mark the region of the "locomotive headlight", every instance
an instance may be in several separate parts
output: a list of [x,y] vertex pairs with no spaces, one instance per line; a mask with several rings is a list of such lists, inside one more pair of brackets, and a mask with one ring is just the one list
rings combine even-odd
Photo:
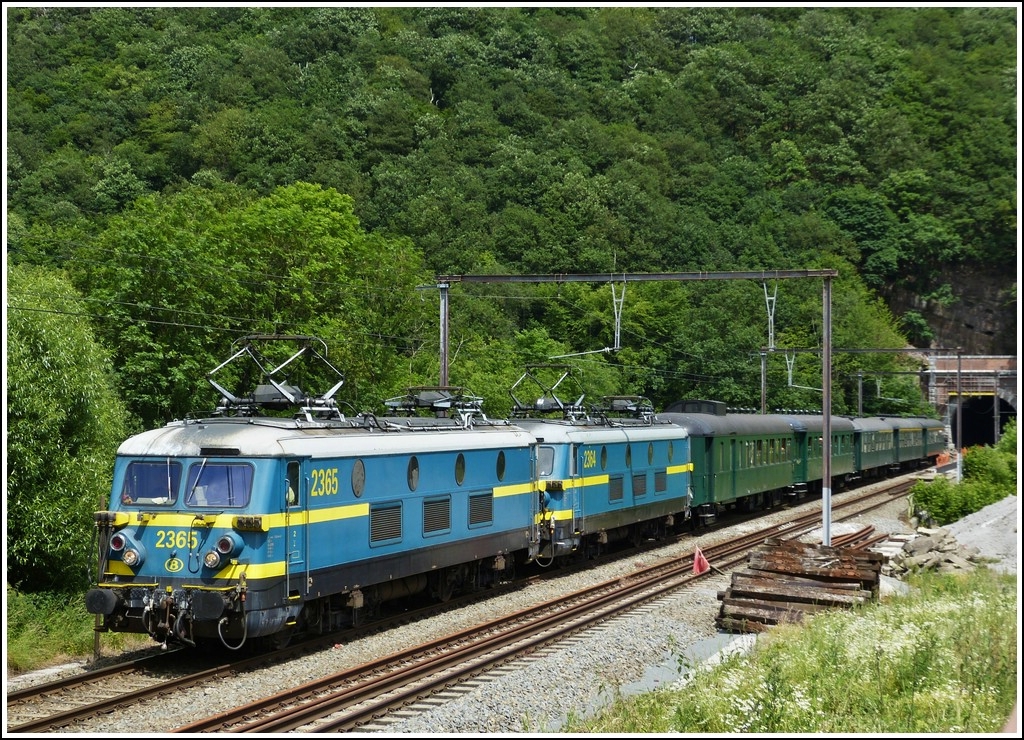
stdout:
[[229,558],[238,554],[242,548],[242,542],[240,537],[233,533],[226,533],[219,538],[215,545],[215,549],[222,557]]
[[130,567],[136,567],[141,565],[145,558],[145,551],[143,547],[132,540],[133,539],[124,533],[118,532],[111,536],[109,545],[110,549],[113,553],[120,553],[121,559],[124,564]]
[[227,560],[237,555],[242,549],[243,543],[240,537],[234,533],[230,532],[224,534],[218,538],[214,545],[214,549],[207,552],[204,556],[204,564],[207,568],[214,569],[218,568]]
[[143,559],[140,551],[131,547],[124,549],[122,556],[122,561],[131,568],[140,565]]

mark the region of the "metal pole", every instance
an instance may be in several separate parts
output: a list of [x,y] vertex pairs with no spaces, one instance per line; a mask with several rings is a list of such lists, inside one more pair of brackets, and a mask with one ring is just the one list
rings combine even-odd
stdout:
[[766,415],[766,364],[767,352],[763,348],[760,354],[761,358],[761,414]]
[[1000,435],[1000,418],[999,397],[998,393],[999,387],[999,372],[995,371],[993,374],[994,385],[993,389],[994,421],[994,429],[993,446],[998,443]]
[[962,482],[962,450],[964,449],[962,439],[962,387],[961,383],[962,367],[962,353],[961,348],[957,347],[957,412],[956,433],[957,455],[957,468],[956,483]]
[[831,422],[831,348],[832,341],[831,332],[831,278],[825,277],[823,281],[823,352],[822,356],[823,422],[823,467],[822,482],[823,486],[822,511],[823,528],[822,545],[831,547],[831,474],[832,466],[831,461],[832,451]]
[[858,371],[858,416],[863,416],[863,373]]
[[448,351],[449,338],[448,333],[448,323],[449,315],[448,300],[449,296],[448,293],[449,285],[446,281],[437,285],[440,292],[440,385],[446,388],[449,384]]

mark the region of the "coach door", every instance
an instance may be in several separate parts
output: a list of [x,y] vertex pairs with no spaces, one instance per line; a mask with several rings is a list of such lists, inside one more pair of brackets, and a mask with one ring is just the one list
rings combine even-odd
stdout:
[[285,566],[288,582],[288,598],[300,598],[306,577],[307,561],[307,510],[308,492],[306,482],[308,477],[302,474],[302,463],[298,460],[290,460],[287,467],[286,510],[286,547]]

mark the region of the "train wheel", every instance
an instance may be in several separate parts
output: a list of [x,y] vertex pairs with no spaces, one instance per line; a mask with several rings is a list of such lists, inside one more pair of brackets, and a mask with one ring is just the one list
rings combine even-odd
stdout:
[[262,646],[268,651],[274,651],[283,649],[289,645],[294,634],[294,627],[288,627],[271,635],[261,638]]

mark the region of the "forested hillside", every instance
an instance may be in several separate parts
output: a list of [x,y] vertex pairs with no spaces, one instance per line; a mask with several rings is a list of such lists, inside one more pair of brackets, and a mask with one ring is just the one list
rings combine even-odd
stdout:
[[[830,323],[835,348],[973,345],[983,353],[1016,353],[1017,6],[909,8],[526,8],[48,7],[7,7],[7,547],[9,584],[72,591],[88,581],[91,513],[106,498],[116,443],[131,431],[214,409],[218,396],[205,380],[245,334],[282,333],[322,337],[346,383],[336,396],[347,411],[375,411],[408,386],[438,384],[441,367],[438,276],[835,270]],[[755,408],[765,386],[769,408],[820,408],[821,363],[815,353],[768,356],[763,386],[759,348],[820,348],[823,336],[822,279],[745,281],[453,284],[450,293],[449,381],[481,396],[490,416],[509,413],[509,389],[530,363],[567,363],[589,397],[643,393],[660,409],[678,398],[704,397]],[[857,411],[859,377],[877,378],[877,391],[863,397],[864,413],[929,413],[910,360],[893,352],[833,355],[833,411]],[[964,306],[967,275],[983,276],[990,327],[937,334],[934,313]]]
[[[927,308],[957,306],[957,270],[996,274],[992,290],[1005,321],[985,352],[1015,353],[1016,173],[1016,8],[29,8],[7,8],[8,260],[64,269],[89,306],[98,340],[109,349],[131,410],[145,425],[188,412],[197,382],[236,335],[253,331],[311,331],[340,346],[352,393],[368,404],[410,382],[437,382],[437,291],[415,290],[440,274],[649,272],[838,268],[835,346],[957,345],[958,337],[934,336]],[[765,290],[778,292],[775,340],[780,347],[820,345],[821,284],[793,281],[779,285],[716,283],[630,286],[623,305],[621,350],[598,354],[591,375],[610,392],[644,392],[661,401],[697,394],[755,406],[761,385],[755,351],[769,340]],[[452,380],[497,392],[523,361],[613,346],[613,304],[608,285],[542,286],[463,286],[452,295]],[[786,364],[773,357],[772,403],[814,405],[789,387]],[[921,310],[892,314],[883,303],[896,290],[917,296]],[[891,358],[836,359],[841,372],[891,367]],[[802,356],[792,384],[814,385],[821,366]],[[34,299],[12,284],[11,304],[31,308]]]

